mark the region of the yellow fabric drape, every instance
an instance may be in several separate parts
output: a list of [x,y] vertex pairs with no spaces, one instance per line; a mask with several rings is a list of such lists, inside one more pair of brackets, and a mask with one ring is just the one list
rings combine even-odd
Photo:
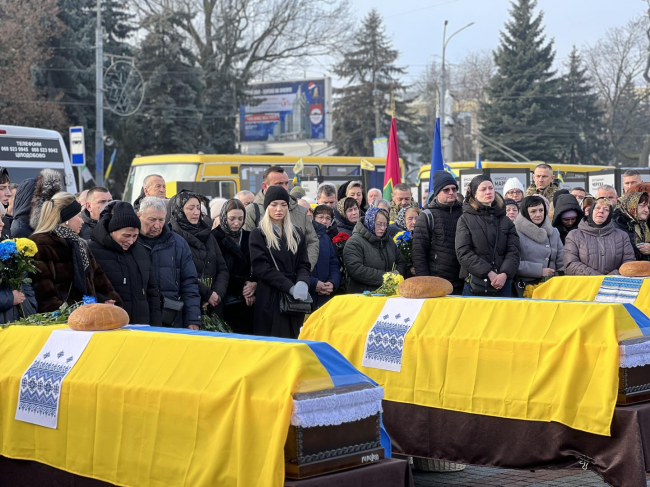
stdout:
[[78,362],[63,383],[57,430],[53,430],[15,420],[20,378],[55,328],[14,326],[0,331],[0,454],[11,458],[33,460],[70,472],[120,485],[141,487],[175,486],[281,486],[284,482],[284,449],[292,408],[291,394],[298,391],[318,390],[334,386],[328,374],[308,345],[124,330],[96,333]]
[[[533,295],[533,299],[558,299],[576,301],[593,301],[596,297],[603,281],[606,276],[558,276],[549,280],[535,289]],[[637,298],[633,304],[646,315],[650,317],[650,279],[645,279],[641,287]]]
[[405,340],[401,373],[362,367],[362,358],[366,336],[388,298],[357,296],[338,296],[311,316],[303,328],[300,339],[326,341],[344,355],[354,366],[385,388],[385,400],[515,419],[559,422],[573,428],[602,435],[609,435],[611,421],[617,397],[618,373],[618,332],[640,335],[637,325],[622,305],[568,302],[448,297],[427,300]]

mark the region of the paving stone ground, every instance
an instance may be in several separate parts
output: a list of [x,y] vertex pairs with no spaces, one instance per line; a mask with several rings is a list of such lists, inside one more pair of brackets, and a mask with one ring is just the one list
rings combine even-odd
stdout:
[[[539,470],[534,472],[483,467],[468,466],[464,471],[448,473],[438,473],[422,472],[414,470],[413,474],[416,487],[475,487],[479,486],[504,487],[557,487],[561,486],[582,487],[608,487],[606,483],[596,474],[590,471],[568,469],[556,470]],[[650,486],[650,478],[647,485]]]

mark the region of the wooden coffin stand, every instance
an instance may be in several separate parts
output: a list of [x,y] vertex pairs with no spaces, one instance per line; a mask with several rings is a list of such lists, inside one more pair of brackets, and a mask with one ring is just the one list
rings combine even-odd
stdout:
[[[627,405],[650,401],[650,341],[650,337],[644,337],[621,341],[619,346],[621,354],[623,358],[622,363],[619,369],[618,405]],[[642,365],[626,366],[627,358],[633,355],[647,357],[647,360],[637,360],[636,364],[648,361],[648,363]]]
[[[302,479],[375,463],[384,458],[384,449],[381,445],[381,423],[380,410],[367,417],[336,425],[307,427],[291,424],[285,446],[285,476],[290,479]],[[377,387],[370,384],[359,384],[355,385],[339,387],[327,390],[307,393],[297,393],[293,395],[294,407],[296,402],[312,399],[326,398],[330,396],[342,395]]]

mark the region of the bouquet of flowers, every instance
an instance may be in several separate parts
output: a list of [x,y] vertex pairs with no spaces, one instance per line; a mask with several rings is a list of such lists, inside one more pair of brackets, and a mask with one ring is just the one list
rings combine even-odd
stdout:
[[341,284],[339,288],[339,292],[343,294],[346,292],[349,278],[343,258],[343,250],[347,241],[349,240],[350,236],[343,232],[339,232],[332,240],[337,256],[341,265]]
[[365,295],[370,296],[374,295],[393,296],[399,296],[398,287],[400,283],[404,281],[404,277],[402,275],[395,271],[395,266],[393,265],[393,270],[382,275],[383,281],[381,286],[376,290],[372,293],[368,291],[364,292]]
[[29,273],[36,273],[34,256],[37,252],[37,246],[32,240],[24,238],[10,239],[0,242],[0,284],[12,290],[20,291],[22,283],[31,283],[31,279],[28,276]]
[[76,309],[81,306],[88,304],[96,303],[96,298],[91,296],[85,296],[84,294],[82,302],[77,302],[69,306],[65,301],[57,311],[33,314],[27,317],[20,318],[18,321],[12,323],[0,324],[0,329],[5,328],[11,325],[32,326],[49,326],[63,324],[67,324],[69,315]]
[[[233,331],[229,325],[208,307],[209,306],[206,301],[201,308],[201,323],[200,330],[222,333],[233,333]],[[211,288],[213,283],[213,278],[199,278],[199,282],[209,288]]]
[[394,240],[400,252],[405,259],[407,263],[407,267],[409,268],[413,267],[412,254],[412,231],[402,231],[395,235]]

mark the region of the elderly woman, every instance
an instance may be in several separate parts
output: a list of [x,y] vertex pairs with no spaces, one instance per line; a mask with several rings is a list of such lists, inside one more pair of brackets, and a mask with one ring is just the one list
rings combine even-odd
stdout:
[[345,197],[337,202],[334,212],[337,227],[339,232],[345,233],[351,236],[354,230],[355,226],[360,220],[361,212],[357,200],[351,197]]
[[636,256],[636,260],[641,261],[646,261],[650,260],[650,229],[647,223],[649,212],[649,197],[647,192],[635,192],[624,195],[619,201],[619,207],[614,213],[613,220],[616,227],[627,233]]
[[81,215],[81,206],[72,194],[65,192],[59,192],[43,204],[37,227],[31,237],[38,249],[35,259],[38,272],[33,275],[33,285],[39,312],[55,311],[64,303],[73,304],[83,300],[83,296],[94,296],[98,302],[122,305],[122,300],[88,248],[86,243],[79,235],[83,222]]
[[390,204],[387,200],[383,199],[375,199],[370,206],[386,210],[384,211],[390,212]]
[[371,206],[366,214],[363,222],[358,222],[355,227],[353,235],[347,242],[343,251],[343,258],[350,280],[347,292],[358,293],[366,291],[372,291],[380,287],[383,282],[383,274],[394,269],[404,277],[407,272],[407,265],[404,258],[393,241],[387,234],[389,219],[388,212]]
[[520,263],[515,279],[515,289],[519,297],[523,297],[526,286],[538,284],[544,280],[564,271],[563,252],[563,247],[558,229],[553,227],[547,215],[546,205],[540,197],[532,195],[523,199],[521,203],[521,211],[514,223],[520,240]]
[[458,221],[456,235],[456,255],[461,266],[460,277],[467,280],[462,295],[496,296],[510,297],[512,293],[511,281],[517,273],[520,261],[519,238],[513,223],[506,215],[503,198],[496,192],[490,178],[482,174],[473,178],[468,188],[463,206],[463,212]]
[[264,198],[264,206],[265,212],[258,227],[251,232],[250,241],[250,252],[253,270],[258,282],[255,308],[254,331],[256,335],[271,336],[285,338],[297,338],[304,319],[304,314],[290,314],[282,312],[280,304],[283,293],[291,295],[296,301],[309,301],[310,265],[308,258],[305,235],[292,224],[289,209],[290,196],[284,188],[277,186],[271,186],[266,191]]
[[515,200],[510,198],[505,198],[504,203],[506,210],[506,215],[513,223],[519,214],[519,205]]
[[142,223],[130,203],[118,201],[112,204],[112,212],[105,212],[94,228],[88,246],[123,302],[122,306],[129,316],[130,323],[161,326],[161,314],[160,297],[148,252],[141,244],[136,244]]
[[229,272],[216,240],[212,234],[211,229],[202,218],[201,209],[201,199],[197,194],[187,191],[182,191],[169,200],[167,210],[172,230],[186,240],[189,245],[198,277],[198,285],[203,307],[207,307],[209,312],[216,312],[219,316],[223,316],[222,300],[225,295],[229,277]]
[[394,223],[389,225],[388,232],[389,238],[394,238],[398,233],[406,231],[413,231],[419,215],[421,211],[418,207],[409,207],[400,209],[400,210]]
[[600,198],[595,201],[586,220],[580,222],[577,229],[570,232],[565,240],[564,257],[565,271],[567,275],[596,275],[619,274],[618,270],[622,264],[636,260],[633,248],[626,232],[617,228],[612,221],[612,208],[610,200],[606,198]]

